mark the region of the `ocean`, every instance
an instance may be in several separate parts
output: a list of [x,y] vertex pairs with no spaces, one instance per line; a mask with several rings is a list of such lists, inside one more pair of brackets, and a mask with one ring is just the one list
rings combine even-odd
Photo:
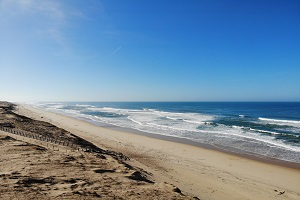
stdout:
[[100,126],[106,124],[129,129],[133,129],[141,132],[186,139],[195,143],[211,145],[219,149],[262,157],[282,160],[291,162],[300,163],[300,102],[62,102],[52,103],[32,103],[32,105],[49,111],[63,114],[91,122]]

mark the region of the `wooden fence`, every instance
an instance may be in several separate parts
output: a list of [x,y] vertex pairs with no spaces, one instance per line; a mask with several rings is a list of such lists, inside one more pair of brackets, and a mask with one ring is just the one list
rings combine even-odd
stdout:
[[88,152],[92,152],[93,150],[88,148],[84,148],[76,144],[75,144],[70,140],[68,140],[64,138],[55,138],[44,136],[40,134],[33,133],[28,131],[21,130],[13,128],[9,128],[0,126],[0,130],[6,132],[17,135],[33,139],[38,140],[45,142],[50,143],[57,145],[66,146],[64,147],[69,147],[74,150]]

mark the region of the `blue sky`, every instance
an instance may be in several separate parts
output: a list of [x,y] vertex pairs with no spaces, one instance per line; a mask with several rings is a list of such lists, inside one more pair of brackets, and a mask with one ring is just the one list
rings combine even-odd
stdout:
[[149,1],[131,0],[83,0],[0,0],[0,99],[12,101],[300,101],[300,0],[250,0],[246,1],[234,0],[172,0],[153,0]]

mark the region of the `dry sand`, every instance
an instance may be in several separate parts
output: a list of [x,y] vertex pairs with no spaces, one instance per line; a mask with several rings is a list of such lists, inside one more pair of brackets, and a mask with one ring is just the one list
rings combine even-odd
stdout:
[[0,199],[82,199],[140,199],[192,199],[191,197],[180,195],[182,194],[173,191],[175,187],[169,184],[163,183],[158,184],[147,181],[135,180],[140,177],[138,172],[110,157],[101,158],[89,153],[85,153],[74,151],[70,151],[66,152],[61,149],[54,151],[51,148],[43,147],[40,144],[36,145],[33,141],[27,142],[16,140],[9,136],[3,136],[6,134],[0,134],[0,143],[1,147],[0,152],[1,156],[0,193]]
[[184,144],[167,141],[127,132],[113,130],[97,126],[83,121],[34,108],[27,105],[22,105],[19,109],[19,113],[35,119],[47,121],[74,134],[87,140],[102,148],[119,152],[131,158],[128,164],[144,169],[149,174],[153,174],[148,178],[158,183],[167,182],[177,186],[186,194],[199,197],[201,199],[300,199],[300,170],[256,161],[234,155]]

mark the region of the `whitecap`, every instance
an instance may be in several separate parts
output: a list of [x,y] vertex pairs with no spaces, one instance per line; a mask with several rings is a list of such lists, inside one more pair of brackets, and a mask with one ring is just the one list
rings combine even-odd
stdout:
[[276,119],[264,118],[260,117],[257,119],[264,121],[276,122],[283,123],[295,123],[300,124],[300,121],[294,120],[282,120]]

